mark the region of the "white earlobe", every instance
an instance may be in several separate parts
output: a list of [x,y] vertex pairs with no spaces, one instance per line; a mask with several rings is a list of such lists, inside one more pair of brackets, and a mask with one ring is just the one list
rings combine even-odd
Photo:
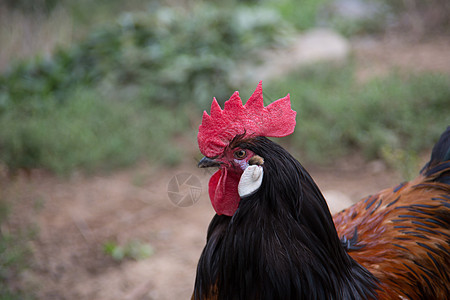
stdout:
[[263,177],[263,167],[256,165],[251,165],[246,168],[241,176],[238,186],[238,192],[241,198],[242,197],[249,195],[257,190],[261,186]]

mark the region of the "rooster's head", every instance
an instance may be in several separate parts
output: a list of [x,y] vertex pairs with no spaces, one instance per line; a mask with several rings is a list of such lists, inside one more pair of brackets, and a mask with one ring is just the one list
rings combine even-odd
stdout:
[[[198,141],[200,150],[205,157],[199,163],[199,167],[218,167],[219,169],[211,178],[209,184],[209,195],[213,206],[217,214],[232,216],[238,208],[242,193],[238,193],[238,185],[245,170],[252,165],[262,166],[264,159],[252,151],[241,146],[258,136],[273,137],[281,137],[289,135],[294,131],[296,112],[292,111],[289,94],[264,108],[262,89],[261,81],[255,91],[244,106],[238,92],[234,93],[229,100],[225,102],[223,111],[215,98],[212,103],[210,116],[204,111],[202,122],[199,128]],[[252,177],[258,176],[258,170],[252,167]]]

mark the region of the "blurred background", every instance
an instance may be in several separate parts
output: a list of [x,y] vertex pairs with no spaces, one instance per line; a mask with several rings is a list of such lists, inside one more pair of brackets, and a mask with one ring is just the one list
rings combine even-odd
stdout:
[[[196,145],[196,134],[203,110],[208,110],[213,96],[222,104],[237,89],[245,102],[262,79],[266,105],[290,92],[293,108],[298,112],[296,133],[279,141],[307,167],[323,191],[333,212],[344,208],[365,195],[414,177],[429,155],[432,145],[450,122],[450,2],[443,0],[251,0],[243,1],[133,0],[0,0],[0,299],[187,299],[191,296],[197,260],[205,241],[207,225],[214,213],[207,197],[207,183],[211,173],[195,168],[201,156]],[[172,202],[167,191],[190,196],[191,203]],[[200,181],[193,197],[191,186],[179,178],[193,177]],[[180,181],[175,192],[170,182],[175,178]]]

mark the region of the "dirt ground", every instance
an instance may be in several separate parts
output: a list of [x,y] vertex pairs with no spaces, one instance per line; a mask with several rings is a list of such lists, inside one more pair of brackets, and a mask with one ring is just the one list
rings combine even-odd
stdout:
[[[32,266],[22,274],[22,281],[29,286],[33,286],[38,299],[94,299],[98,300],[123,299],[137,300],[144,299],[189,299],[194,282],[196,265],[205,241],[207,226],[214,213],[207,195],[207,183],[211,173],[197,168],[193,159],[174,169],[164,169],[144,164],[131,169],[109,174],[92,176],[74,175],[68,179],[60,179],[40,171],[32,172],[31,176],[20,175],[13,180],[1,175],[1,196],[13,204],[11,219],[4,231],[19,226],[34,224],[37,233],[30,243],[34,256]],[[335,212],[367,195],[399,183],[401,179],[399,175],[385,167],[381,161],[365,162],[356,156],[345,158],[327,168],[307,167],[330,203],[331,210]],[[390,41],[363,41],[355,46],[357,59],[366,62],[361,65],[361,77],[382,73],[387,66],[417,70],[442,70],[450,73],[450,40],[438,40],[434,42],[414,43],[414,47]],[[180,207],[169,201],[168,184],[174,176],[183,172],[192,174],[200,180],[201,188],[199,200],[188,207]],[[147,258],[138,260],[128,259],[117,261],[103,251],[105,243],[112,241],[118,245],[124,245],[134,240],[151,245],[154,253]],[[194,140],[191,146],[195,149],[196,145]],[[180,193],[187,192],[181,188]]]
[[[207,171],[195,168],[195,161],[175,169],[160,170],[147,165],[109,175],[89,177],[80,176],[64,180],[35,171],[30,178],[20,176],[3,188],[8,198],[14,198],[14,214],[10,224],[38,224],[38,234],[31,244],[34,254],[34,262],[31,268],[23,274],[23,280],[30,286],[34,286],[39,299],[179,299],[188,299],[192,293],[196,264],[205,242],[206,229],[214,213],[207,195],[207,183],[210,175]],[[352,164],[349,159],[332,168],[310,169],[312,175],[336,211],[348,205],[351,199],[357,199],[399,182],[398,176],[386,170],[381,162],[365,164],[360,160]],[[178,207],[170,201],[167,190],[172,177],[184,172],[192,174],[200,179],[202,190],[198,201],[189,207]],[[133,240],[148,243],[154,248],[154,254],[143,260],[124,259],[119,263],[103,252],[103,245],[110,240],[122,245]]]

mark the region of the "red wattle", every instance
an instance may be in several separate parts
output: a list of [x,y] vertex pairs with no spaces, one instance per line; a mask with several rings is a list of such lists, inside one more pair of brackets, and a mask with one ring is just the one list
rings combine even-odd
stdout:
[[214,209],[218,215],[223,215],[232,216],[238,208],[240,199],[238,192],[238,187],[240,176],[237,172],[229,172],[226,168],[218,170],[210,179],[209,184],[209,194],[212,205]]

